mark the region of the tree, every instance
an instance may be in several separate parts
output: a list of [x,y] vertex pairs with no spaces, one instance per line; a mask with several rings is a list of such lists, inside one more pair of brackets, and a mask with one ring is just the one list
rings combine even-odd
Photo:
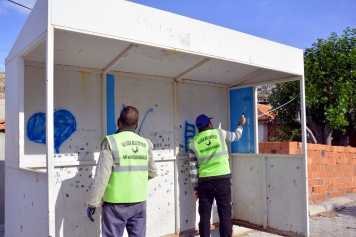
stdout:
[[[356,101],[356,66],[356,29],[345,28],[343,36],[338,37],[336,33],[332,33],[326,40],[322,39],[318,39],[311,47],[306,49],[304,55],[306,99],[307,126],[315,137],[318,143],[331,145],[332,135],[334,130],[340,131],[344,137],[342,145],[347,145],[347,139],[349,132],[356,129],[356,113],[355,109]],[[295,82],[277,84],[276,90],[272,92],[270,99],[271,105],[275,107],[283,103],[287,98],[291,99],[297,96],[296,101],[289,104],[276,111],[275,118],[291,127],[298,119],[291,120],[292,113],[297,117],[300,106],[299,97],[299,83]]]

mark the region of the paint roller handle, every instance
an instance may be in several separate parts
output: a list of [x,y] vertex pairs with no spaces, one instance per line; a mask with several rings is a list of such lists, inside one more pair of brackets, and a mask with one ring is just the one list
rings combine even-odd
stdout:
[[89,206],[88,205],[87,211],[87,215],[89,219],[93,222],[94,222],[94,220],[93,216],[95,212],[96,208]]

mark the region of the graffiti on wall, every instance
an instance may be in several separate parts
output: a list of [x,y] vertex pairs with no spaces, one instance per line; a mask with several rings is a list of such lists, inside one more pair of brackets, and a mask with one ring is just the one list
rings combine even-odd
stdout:
[[[59,153],[59,148],[65,140],[67,140],[76,130],[76,120],[72,113],[67,110],[59,110],[54,113],[54,147],[57,153]],[[27,135],[29,140],[38,143],[42,144],[46,144],[46,113],[39,112],[31,116],[27,123]]]
[[[149,113],[153,113],[153,108],[149,108],[151,109],[148,109],[143,117],[143,118],[138,129],[137,135],[138,134],[140,134],[141,129],[145,121],[147,116]],[[126,106],[125,104],[124,104],[123,104],[120,110],[120,115],[122,111]]]
[[184,134],[185,148],[185,152],[188,152],[189,148],[189,145],[190,139],[194,138],[196,132],[195,129],[195,125],[193,124],[191,124],[186,121],[185,122],[185,129]]
[[140,134],[141,129],[146,119],[147,115],[151,112],[153,113],[153,109],[151,108],[148,110],[147,110],[142,120],[138,130],[138,134]]

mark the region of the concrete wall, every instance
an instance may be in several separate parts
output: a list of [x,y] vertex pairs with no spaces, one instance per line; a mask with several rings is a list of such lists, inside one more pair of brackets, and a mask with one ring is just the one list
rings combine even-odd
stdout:
[[5,197],[5,154],[5,135],[4,133],[0,133],[0,224],[3,224],[5,219],[4,220]]
[[261,226],[267,229],[284,231],[302,236],[304,236],[307,231],[305,223],[307,213],[304,205],[305,189],[305,180],[303,177],[303,157],[300,155],[272,155],[240,154],[236,153],[231,155],[232,159],[232,180],[233,202],[233,219]]
[[[0,133],[0,224],[4,224],[4,213],[5,203],[4,199],[5,187],[4,182],[5,184],[5,135],[4,133]],[[5,120],[5,73],[0,73],[0,120]]]
[[[308,144],[307,150],[308,160],[308,185],[309,201],[318,201],[338,196],[342,196],[348,193],[356,193],[356,148],[337,146],[331,146],[319,144]],[[267,154],[302,154],[302,145],[298,142],[266,142],[264,143],[259,143],[260,153]]]

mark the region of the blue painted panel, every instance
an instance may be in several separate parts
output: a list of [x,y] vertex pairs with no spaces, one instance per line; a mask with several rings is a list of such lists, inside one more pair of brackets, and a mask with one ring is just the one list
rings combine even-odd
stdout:
[[233,90],[230,90],[230,127],[232,131],[235,129],[242,114],[246,108],[245,117],[247,121],[243,127],[243,132],[242,136],[239,141],[231,143],[231,152],[236,153],[255,153],[254,124],[253,124],[255,120],[254,115],[253,106],[254,104],[253,87],[248,87],[246,88],[237,89]]
[[107,135],[110,135],[115,134],[116,130],[116,126],[115,109],[115,80],[114,75],[108,74],[107,75],[106,81],[107,79],[106,88],[107,98],[106,96],[107,104]]

